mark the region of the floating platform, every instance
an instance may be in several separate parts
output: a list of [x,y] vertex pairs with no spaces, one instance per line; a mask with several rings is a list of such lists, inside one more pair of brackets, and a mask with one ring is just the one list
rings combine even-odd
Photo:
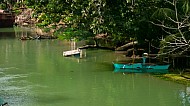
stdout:
[[63,52],[63,56],[66,57],[70,56],[74,56],[78,55],[79,57],[80,53],[80,49],[75,49],[77,50],[72,50]]

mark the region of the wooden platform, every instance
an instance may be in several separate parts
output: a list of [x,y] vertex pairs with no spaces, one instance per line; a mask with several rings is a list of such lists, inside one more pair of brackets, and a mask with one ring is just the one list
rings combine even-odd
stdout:
[[65,51],[63,52],[63,56],[66,57],[76,55],[80,55],[80,49],[76,49],[76,50]]

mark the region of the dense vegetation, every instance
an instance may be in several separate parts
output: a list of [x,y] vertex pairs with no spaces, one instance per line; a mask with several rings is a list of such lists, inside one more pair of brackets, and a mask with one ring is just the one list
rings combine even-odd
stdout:
[[[189,21],[190,13],[190,4],[189,0],[24,0],[23,4],[30,8],[33,8],[35,12],[33,15],[34,18],[38,18],[39,22],[41,22],[36,25],[45,27],[51,24],[55,27],[60,21],[64,23],[65,28],[60,28],[55,34],[59,35],[60,38],[65,39],[69,39],[74,38],[80,40],[84,39],[93,38],[98,34],[106,34],[105,38],[107,42],[114,47],[117,47],[126,44],[132,40],[136,40],[142,45],[148,45],[148,42],[158,50],[152,48],[152,52],[159,52],[163,54],[188,54],[190,46],[189,33],[190,19]],[[61,33],[58,31],[63,31]]]

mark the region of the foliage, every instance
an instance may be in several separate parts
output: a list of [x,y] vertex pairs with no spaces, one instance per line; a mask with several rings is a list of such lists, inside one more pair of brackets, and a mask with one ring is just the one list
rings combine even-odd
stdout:
[[61,33],[58,32],[58,31],[54,34],[58,35],[62,35],[58,37],[60,38],[58,39],[62,39],[65,40],[63,39],[71,40],[72,39],[81,41],[79,40],[85,40],[92,35],[92,34],[87,31],[80,30],[73,28],[68,28],[64,29],[65,30]]
[[113,41],[117,41],[124,42],[128,39],[132,32],[130,30],[134,29],[133,28],[132,26],[129,30],[129,28],[132,24],[132,18],[128,17],[126,17],[132,15],[132,10],[130,7],[130,3],[126,3],[128,2],[124,0],[119,1],[103,0],[87,0],[83,1],[79,0],[73,0],[75,1],[69,0],[64,1],[58,0],[42,0],[38,1],[32,0],[26,0],[26,4],[34,8],[37,14],[36,15],[40,21],[41,23],[37,25],[44,26],[45,26],[52,23],[57,22],[61,20],[65,23],[67,27],[72,28],[79,30],[89,31],[88,32],[88,33],[92,33],[95,37],[96,34],[104,33],[108,33]]
[[6,9],[6,5],[2,3],[0,5],[0,9]]
[[[64,23],[64,29],[60,28],[54,33],[62,39],[72,39],[74,38],[79,40],[86,39],[89,37],[94,38],[98,34],[105,34],[109,37],[105,38],[115,46],[119,46],[124,44],[130,41],[130,38],[134,38],[138,40],[141,44],[151,42],[158,47],[160,39],[169,38],[173,35],[179,34],[181,35],[185,32],[189,30],[189,26],[184,27],[179,29],[179,23],[175,22],[186,22],[185,26],[189,21],[189,17],[190,11],[189,4],[190,4],[189,0],[25,0],[25,4],[35,10],[34,17],[38,18],[39,22],[38,26],[46,26],[52,24],[59,26],[58,22]],[[165,47],[162,45],[167,43],[162,42],[161,47]],[[170,43],[174,41],[169,40]],[[176,2],[176,5],[172,4]],[[171,29],[176,27],[177,29]]]
[[[159,8],[153,15],[153,17],[159,17],[155,19],[157,20],[151,23],[158,26],[162,28],[164,30],[165,34],[162,39],[161,44],[161,51],[159,51],[163,54],[179,54],[177,55],[187,54],[190,50],[190,45],[188,33],[189,33],[189,26],[190,28],[189,21],[189,16],[190,12],[189,7],[189,1],[187,0],[172,0],[174,1],[165,0],[168,5],[171,5],[167,7]],[[184,8],[181,8],[182,7]]]

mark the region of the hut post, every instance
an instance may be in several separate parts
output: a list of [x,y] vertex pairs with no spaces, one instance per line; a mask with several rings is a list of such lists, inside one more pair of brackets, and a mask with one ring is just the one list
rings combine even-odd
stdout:
[[175,60],[176,59],[172,58],[173,67],[174,69],[175,64]]
[[170,59],[168,55],[168,64],[170,61]]
[[84,51],[80,50],[80,58],[82,58],[83,52]]

